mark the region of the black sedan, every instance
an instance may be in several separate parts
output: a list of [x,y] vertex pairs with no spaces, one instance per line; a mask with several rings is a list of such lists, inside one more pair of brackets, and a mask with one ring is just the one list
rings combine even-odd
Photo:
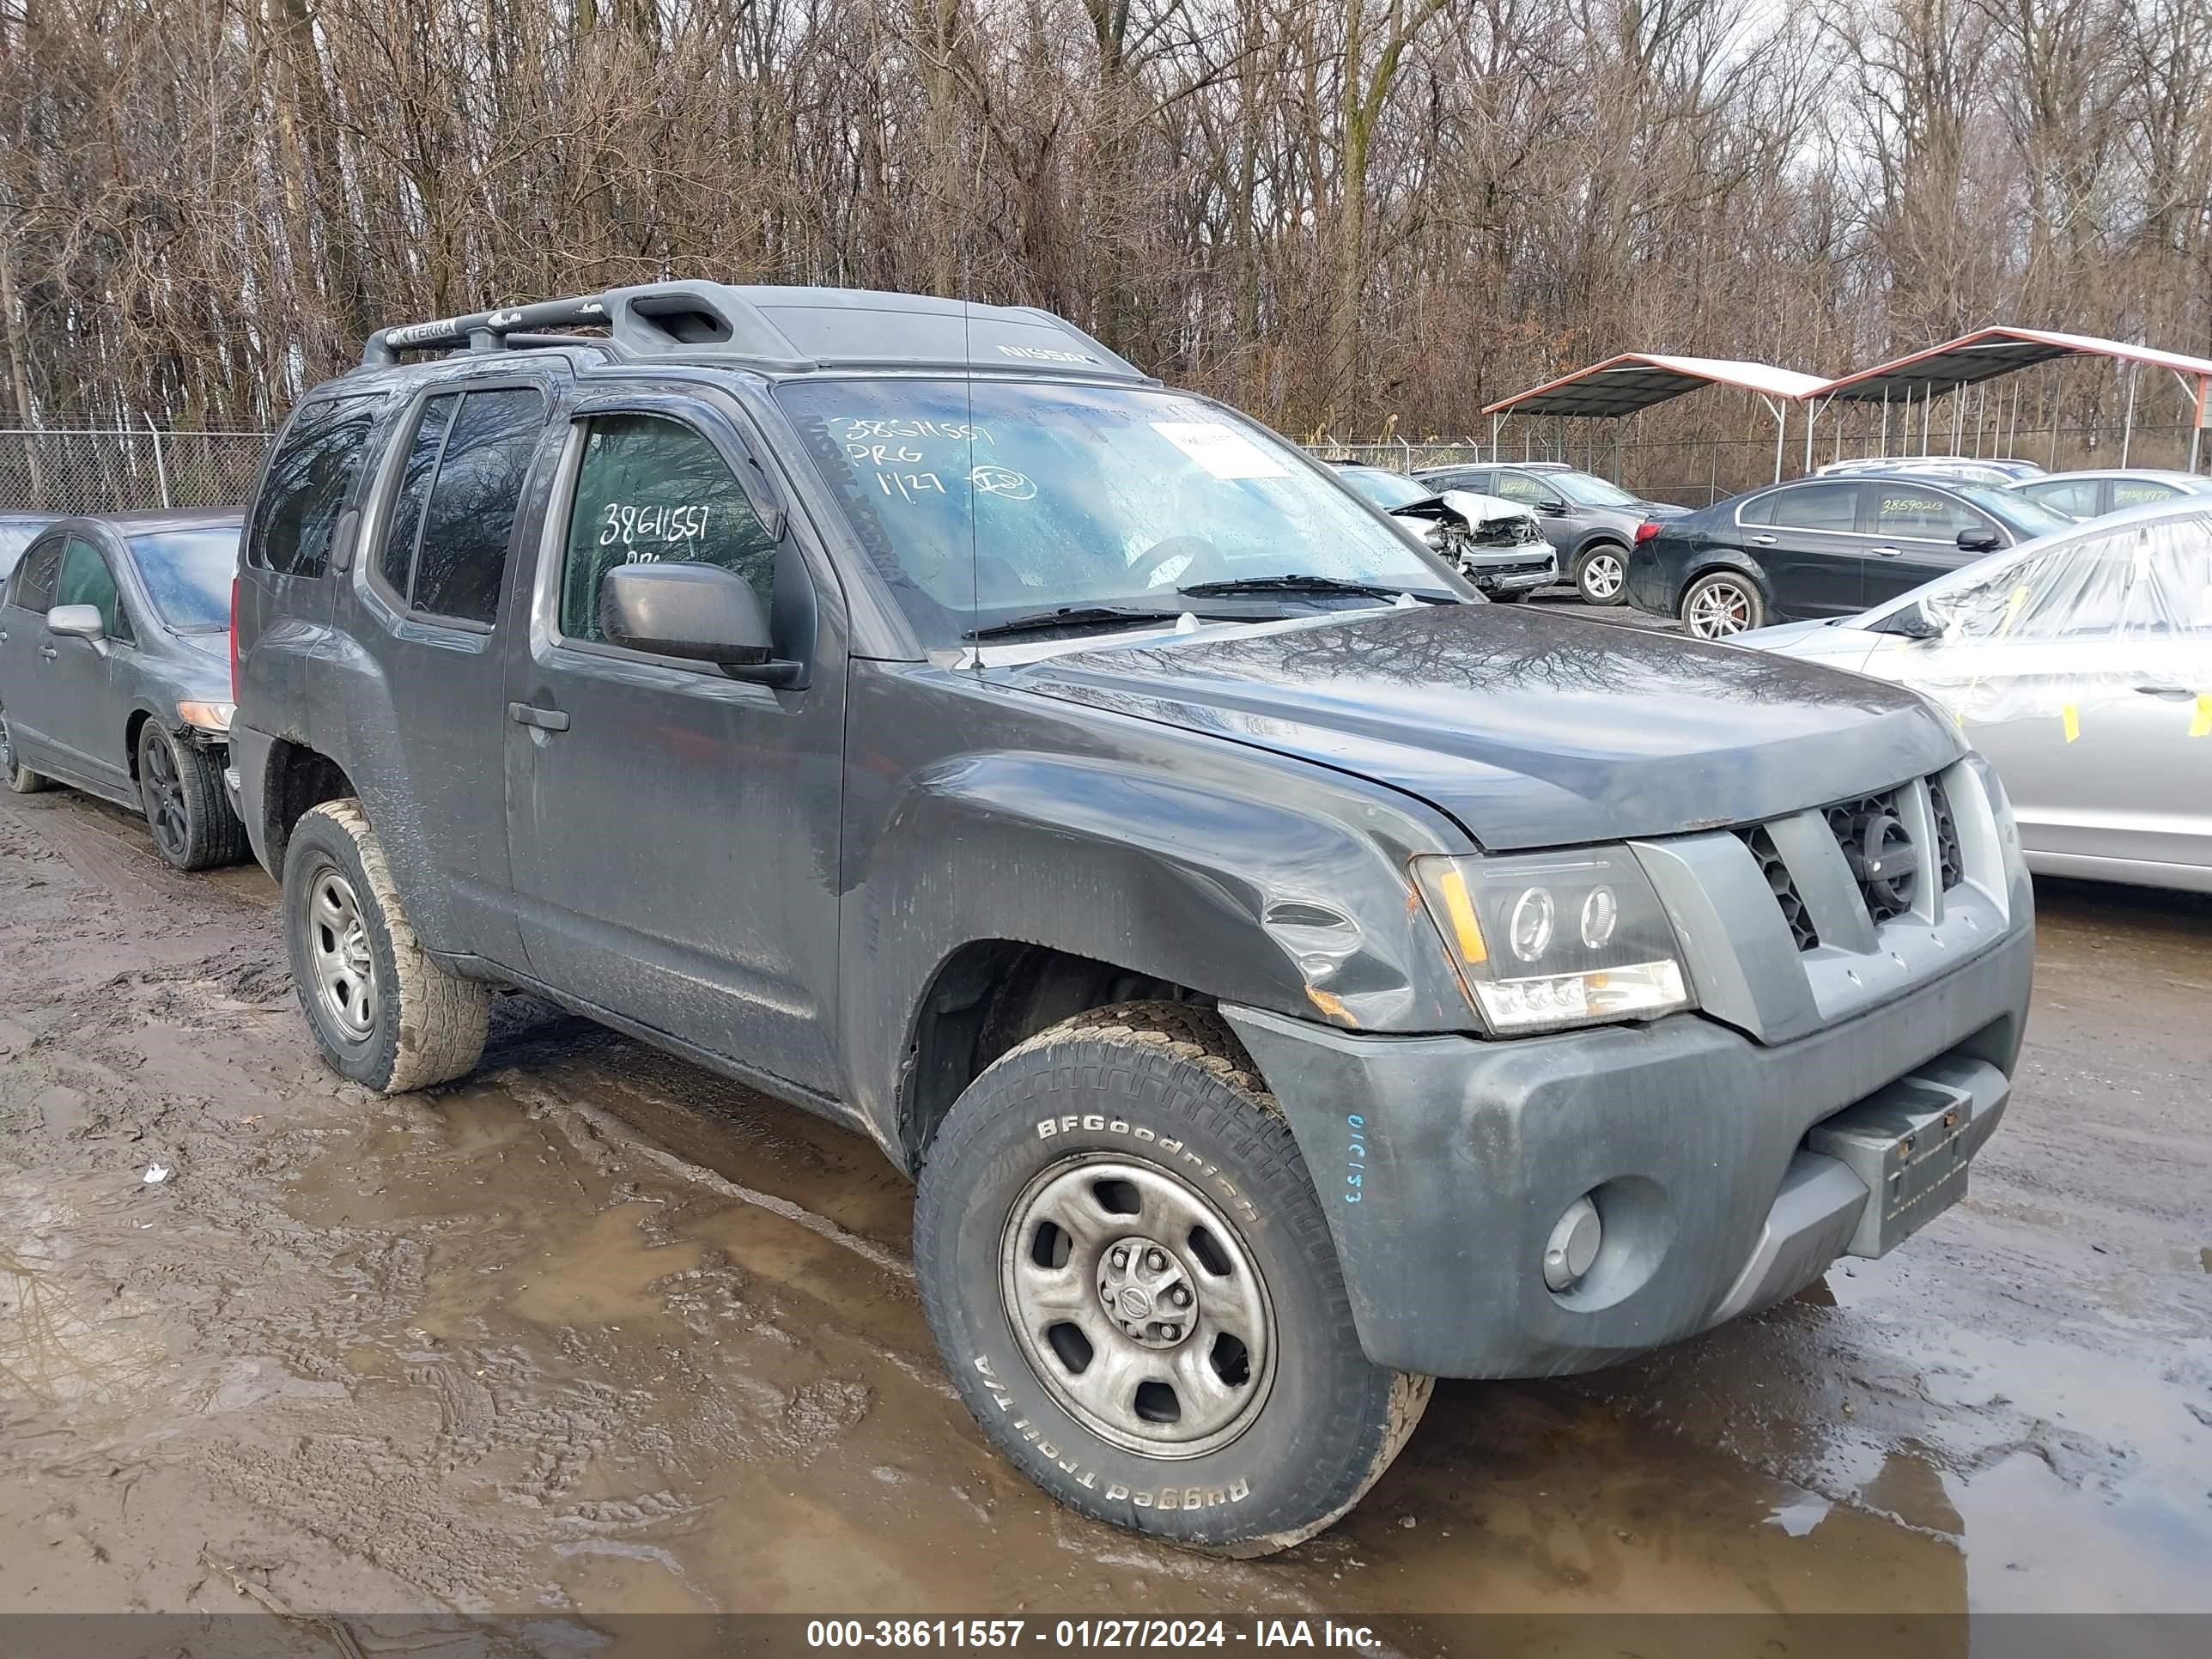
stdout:
[[237,511],[131,514],[66,520],[51,526],[25,550],[0,604],[0,781],[19,794],[59,782],[143,811],[161,857],[180,869],[198,869],[243,859],[247,845],[222,782],[231,714],[228,657],[230,605],[240,523]]
[[1808,478],[1750,492],[1668,521],[1632,550],[1627,574],[1629,598],[1641,610],[1681,617],[1686,633],[1712,640],[1781,621],[1854,614],[1979,557],[2067,526],[2072,521],[2011,490],[1923,477],[1879,476]]

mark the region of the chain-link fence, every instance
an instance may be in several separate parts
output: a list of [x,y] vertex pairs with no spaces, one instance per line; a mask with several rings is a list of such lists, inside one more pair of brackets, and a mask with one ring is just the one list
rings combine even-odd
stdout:
[[270,435],[263,432],[85,428],[82,429],[0,429],[0,511],[40,511],[63,514],[94,514],[150,508],[241,506],[252,488]]

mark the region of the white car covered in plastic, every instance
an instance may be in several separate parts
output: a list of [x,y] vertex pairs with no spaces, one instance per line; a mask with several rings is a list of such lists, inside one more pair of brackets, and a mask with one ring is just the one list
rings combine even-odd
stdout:
[[2212,498],[2200,497],[2130,510],[2025,543],[1984,559],[1860,614],[1740,634],[1732,642],[1831,664],[1914,687],[1945,708],[1998,771],[2012,799],[2030,869],[2041,872],[2212,892]]

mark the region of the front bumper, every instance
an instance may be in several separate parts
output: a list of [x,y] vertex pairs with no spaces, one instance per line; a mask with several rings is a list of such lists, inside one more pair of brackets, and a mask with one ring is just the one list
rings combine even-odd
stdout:
[[1559,580],[1556,555],[1546,544],[1538,543],[1532,546],[1487,550],[1462,560],[1462,573],[1484,593],[1527,592],[1554,585]]
[[[1948,1154],[1964,1161],[1980,1147],[2001,1115],[2021,1041],[2033,969],[2033,931],[2024,920],[2008,936],[1937,979],[1806,1036],[1767,1046],[1700,1014],[1503,1042],[1456,1036],[1365,1036],[1242,1007],[1224,1008],[1283,1105],[1326,1207],[1363,1349],[1377,1363],[1415,1372],[1468,1377],[1528,1376],[1589,1370],[1686,1336],[1802,1289],[1850,1247],[1869,1215],[1869,1186],[1847,1160],[1847,1132],[1895,1110],[1900,1079],[1917,1097],[1947,1090],[1958,1103]],[[1565,1293],[1546,1287],[1542,1256],[1558,1218],[1583,1194],[1595,1194],[1606,1240],[1588,1273]],[[1964,1173],[1927,1204],[1938,1209],[1963,1189]],[[1892,1236],[1923,1218],[1893,1216]]]

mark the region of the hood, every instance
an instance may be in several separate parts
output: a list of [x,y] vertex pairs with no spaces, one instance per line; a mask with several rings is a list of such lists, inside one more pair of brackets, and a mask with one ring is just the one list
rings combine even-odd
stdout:
[[1535,514],[1526,506],[1475,491],[1453,489],[1445,491],[1441,499],[1471,525],[1479,525],[1504,519],[1535,519]]
[[1755,821],[1884,788],[1943,766],[1964,751],[1957,731],[1917,695],[1855,675],[1759,652],[1498,605],[1449,605],[1374,611],[1314,626],[1086,650],[1003,671],[1009,684],[1035,693],[1231,738],[1374,779],[1430,801],[1490,849],[1535,848],[1663,835]]

